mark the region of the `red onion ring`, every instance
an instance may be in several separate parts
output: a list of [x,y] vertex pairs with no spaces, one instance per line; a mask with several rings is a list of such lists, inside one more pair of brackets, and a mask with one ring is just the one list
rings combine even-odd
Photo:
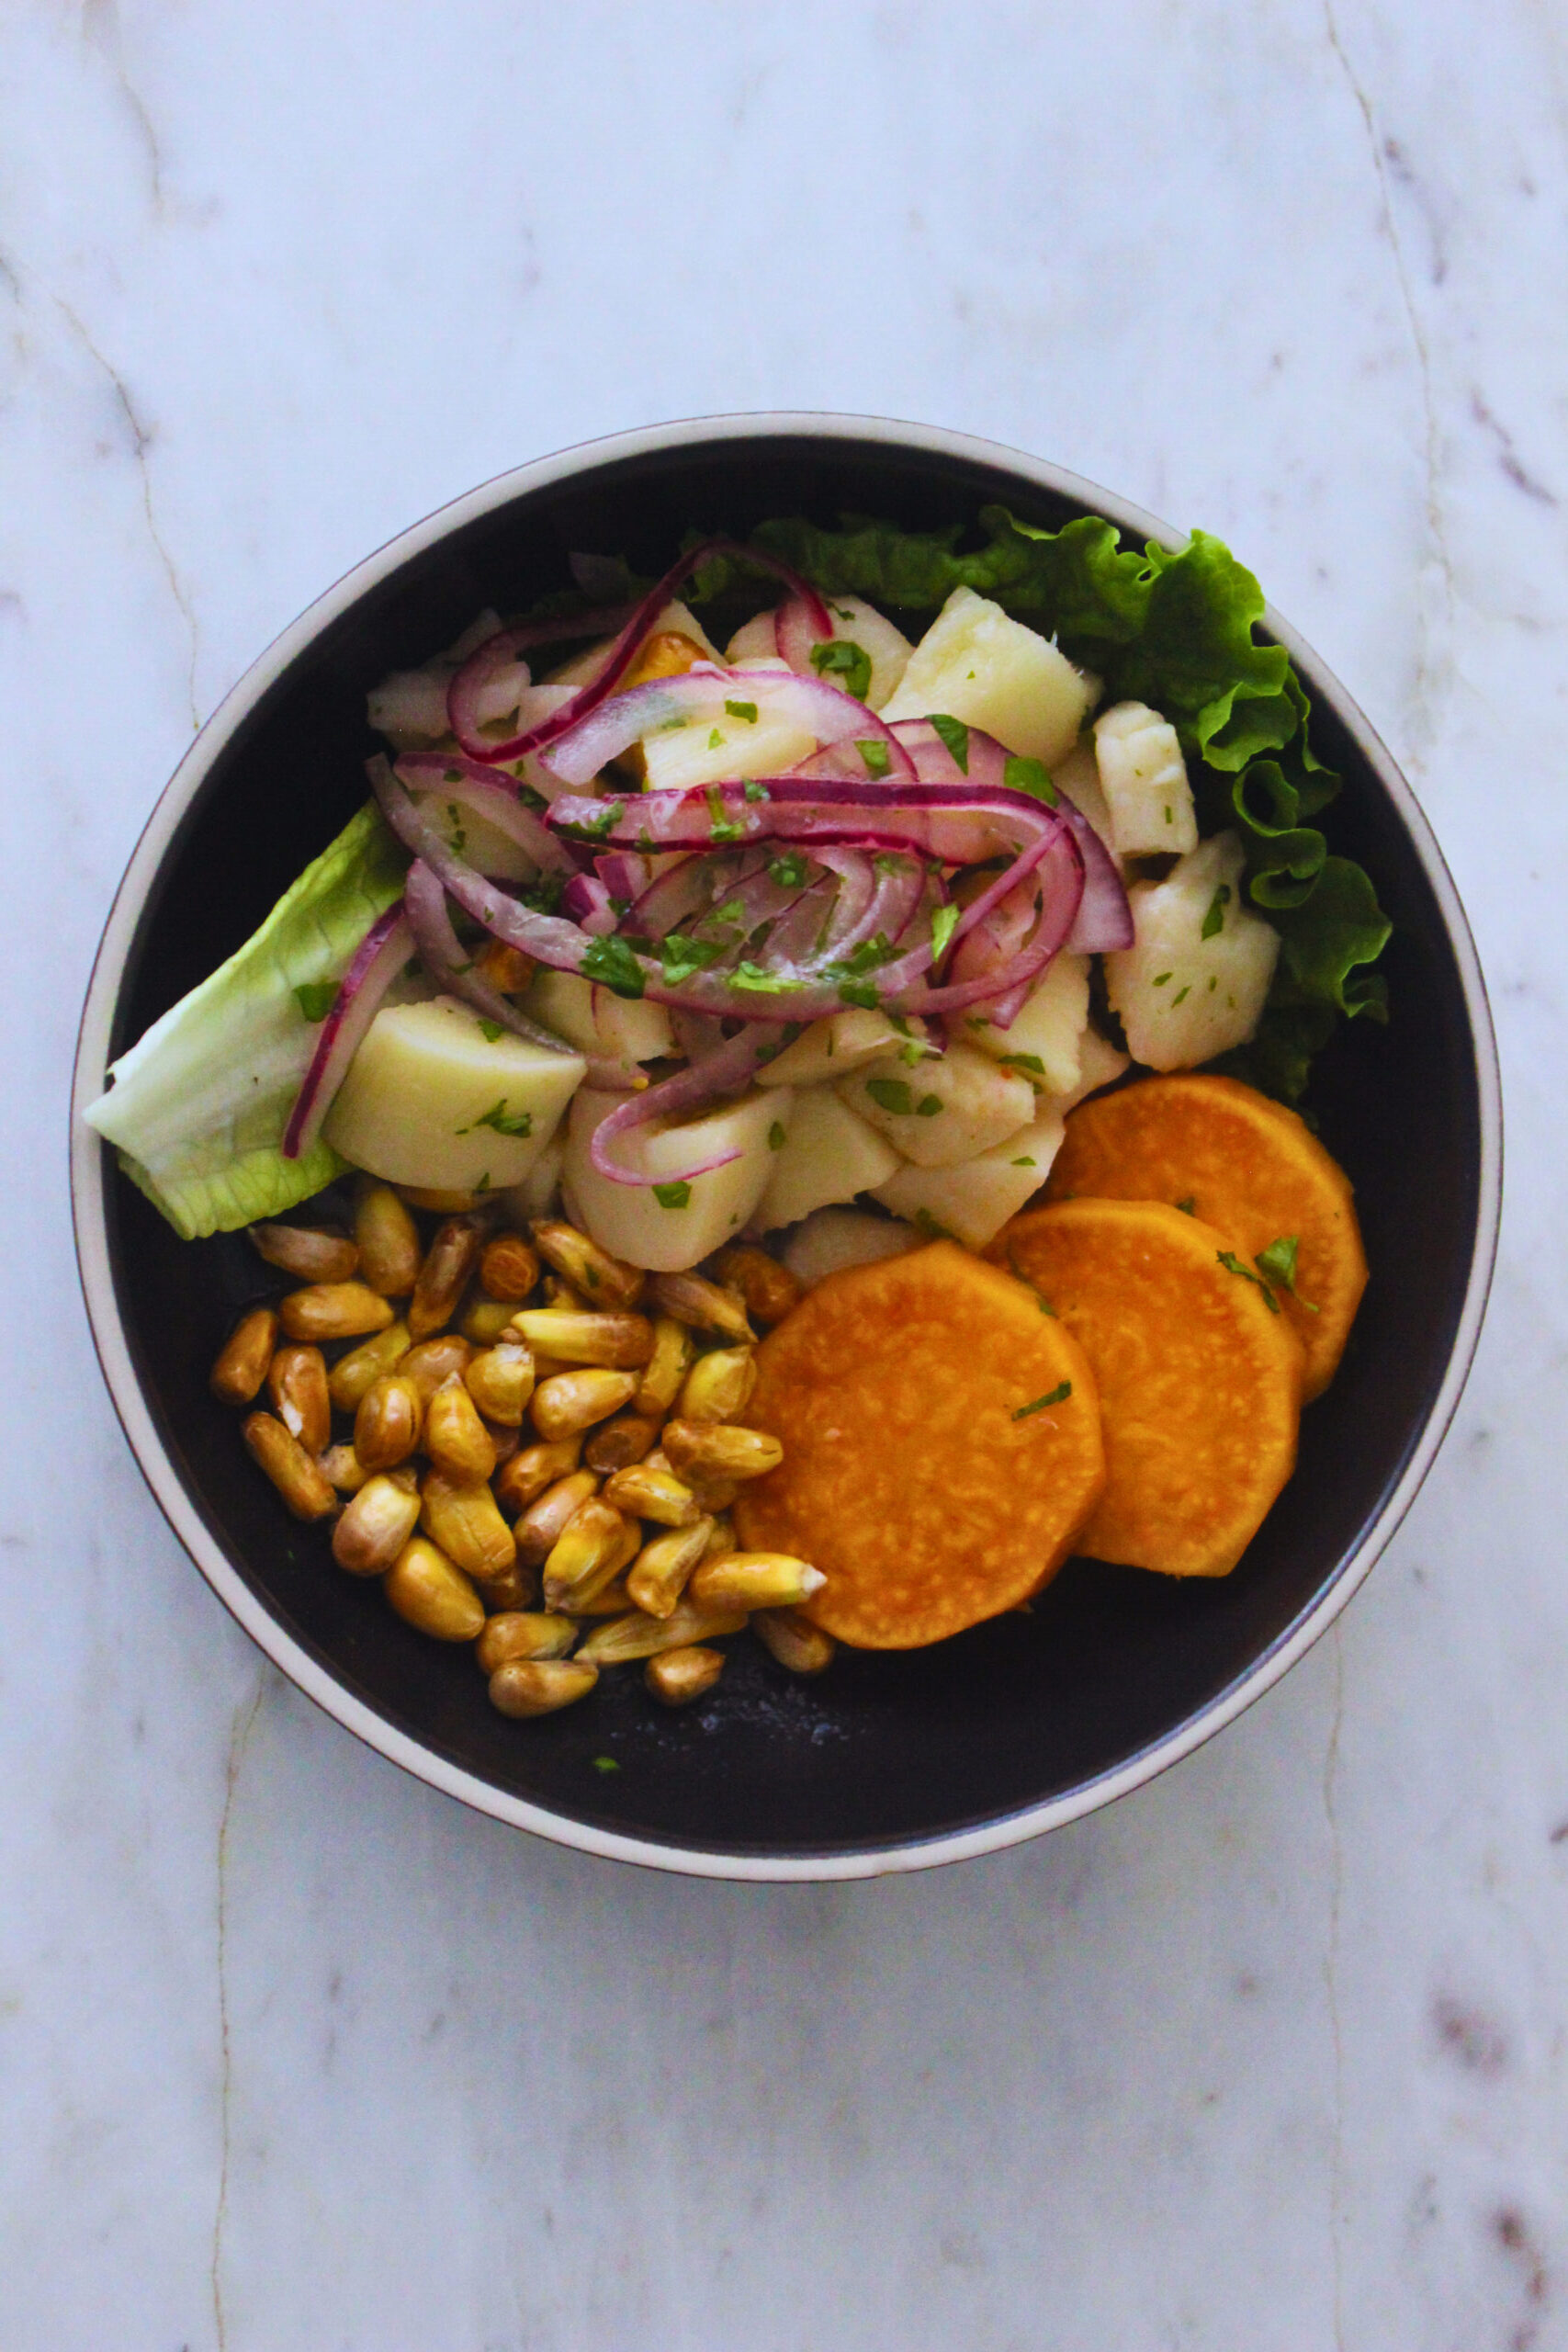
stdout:
[[591,1163],[600,1174],[618,1183],[646,1186],[654,1182],[687,1182],[732,1162],[741,1155],[736,1150],[720,1151],[682,1167],[677,1173],[661,1173],[658,1179],[628,1169],[612,1158],[611,1148],[619,1137],[658,1118],[688,1113],[706,1103],[742,1091],[756,1067],[764,1039],[760,1028],[751,1026],[703,1059],[617,1106],[596,1128],[590,1144]]
[[543,871],[574,873],[577,865],[557,834],[519,800],[516,779],[486,763],[457,753],[447,755],[426,752],[403,754],[395,763],[395,772],[411,789],[427,792],[467,807],[496,826]]
[[650,681],[610,698],[560,733],[545,757],[545,764],[569,786],[582,786],[654,726],[686,707],[707,709],[720,697],[745,699],[795,719],[821,744],[831,745],[848,738],[882,741],[893,770],[913,777],[915,764],[885,723],[859,701],[819,678],[773,670],[730,668],[702,661],[680,674]]
[[282,1158],[294,1161],[314,1145],[332,1102],[387,990],[412,953],[413,941],[410,924],[400,900],[376,920],[354,954],[325,1020],[287,1124],[281,1146]]
[[[797,573],[762,551],[717,537],[687,551],[630,613],[615,619],[603,614],[577,615],[572,625],[542,623],[502,631],[480,646],[454,678],[448,690],[447,711],[452,729],[463,749],[477,758],[513,759],[543,748],[589,716],[609,695],[631,666],[638,647],[671,598],[675,589],[709,560],[720,555],[743,558],[784,580],[793,592],[808,599],[820,616],[823,634],[831,635],[831,622],[821,598]],[[479,683],[529,643],[546,641],[541,636],[526,637],[527,628],[549,629],[554,637],[597,634],[607,626],[620,628],[599,671],[561,710],[539,721],[505,743],[489,743],[474,735],[474,698]]]
[[607,886],[596,876],[578,873],[568,884],[561,899],[562,911],[592,936],[604,937],[615,933],[618,920]]

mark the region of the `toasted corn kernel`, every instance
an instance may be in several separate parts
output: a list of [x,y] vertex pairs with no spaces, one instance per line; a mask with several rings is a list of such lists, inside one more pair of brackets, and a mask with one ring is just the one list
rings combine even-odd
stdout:
[[478,1347],[488,1347],[495,1344],[507,1330],[515,1309],[512,1303],[481,1297],[475,1300],[465,1311],[458,1328],[465,1338]]
[[583,1698],[593,1689],[598,1678],[596,1668],[575,1660],[511,1660],[498,1668],[489,1681],[489,1694],[492,1704],[505,1715],[525,1720],[555,1712]]
[[534,1608],[538,1600],[538,1578],[536,1569],[514,1564],[512,1568],[485,1581],[482,1595],[488,1609],[498,1611],[523,1611]]
[[626,1575],[617,1575],[589,1601],[576,1606],[573,1614],[577,1619],[601,1619],[622,1615],[633,1611],[635,1606],[628,1590]]
[[660,1273],[652,1278],[652,1297],[660,1312],[698,1329],[708,1330],[736,1345],[750,1344],[757,1337],[748,1318],[744,1299],[739,1292],[692,1272]]
[[684,1597],[666,1620],[639,1611],[594,1627],[581,1644],[578,1657],[597,1666],[625,1663],[740,1631],[747,1621],[743,1611],[709,1609]]
[[676,1529],[692,1526],[703,1514],[691,1490],[668,1469],[660,1469],[646,1459],[615,1472],[605,1483],[604,1498],[626,1514]]
[[457,1188],[423,1188],[400,1183],[393,1187],[400,1198],[411,1208],[445,1216],[467,1216],[483,1205],[483,1196],[473,1191]]
[[717,1349],[695,1359],[682,1387],[676,1409],[681,1420],[708,1424],[736,1420],[744,1411],[755,1389],[758,1376],[754,1351],[749,1348]]
[[295,1517],[309,1521],[325,1518],[338,1508],[334,1490],[317,1464],[284,1424],[265,1411],[250,1413],[243,1426],[245,1444]]
[[653,1617],[668,1618],[678,1602],[694,1568],[704,1560],[712,1521],[701,1517],[688,1527],[666,1532],[649,1542],[641,1549],[626,1580],[634,1606]]
[[351,1574],[366,1577],[386,1574],[413,1534],[420,1517],[421,1498],[416,1489],[382,1473],[369,1478],[347,1504],[333,1532],[333,1553],[339,1566]]
[[473,1584],[454,1561],[434,1543],[417,1534],[407,1543],[384,1578],[383,1589],[391,1606],[407,1623],[434,1638],[457,1643],[475,1640],[485,1623],[485,1609]]
[[397,1372],[377,1379],[359,1402],[355,1419],[354,1450],[367,1471],[386,1471],[405,1461],[419,1445],[423,1409],[419,1388],[410,1376]]
[[324,1357],[319,1348],[306,1344],[289,1344],[276,1350],[268,1371],[268,1393],[276,1416],[311,1455],[321,1455],[332,1439],[332,1411]]
[[725,1512],[713,1515],[712,1526],[704,1557],[709,1561],[724,1557],[737,1551],[739,1545],[732,1520]]
[[412,1293],[420,1269],[422,1251],[418,1229],[407,1207],[389,1185],[367,1182],[359,1193],[355,1211],[355,1237],[358,1247],[360,1277],[374,1289],[388,1296],[404,1296]]
[[540,1436],[547,1441],[570,1435],[611,1416],[630,1402],[637,1385],[634,1373],[606,1369],[581,1369],[556,1374],[537,1385],[531,1402],[532,1420]]
[[535,1245],[545,1261],[598,1309],[628,1310],[637,1305],[647,1281],[645,1272],[615,1259],[577,1228],[562,1221],[548,1218],[532,1220],[530,1228]]
[[560,1477],[535,1499],[516,1522],[514,1532],[518,1560],[526,1566],[540,1566],[547,1559],[564,1526],[581,1504],[598,1492],[600,1481],[592,1472],[578,1471]]
[[501,994],[518,994],[528,987],[537,968],[536,960],[519,949],[499,940],[489,940],[475,959],[476,977]]
[[395,1320],[391,1305],[367,1285],[351,1280],[339,1283],[314,1284],[286,1295],[278,1310],[283,1331],[293,1340],[318,1342],[386,1330]]
[[737,1551],[699,1566],[691,1577],[689,1590],[694,1601],[712,1607],[727,1607],[748,1610],[795,1607],[823,1588],[827,1580],[821,1572],[805,1561],[783,1554]]
[[455,1481],[469,1483],[487,1481],[496,1468],[495,1448],[463,1377],[454,1373],[440,1385],[427,1406],[422,1442],[423,1449],[436,1466]]
[[620,1514],[596,1496],[584,1500],[565,1525],[544,1564],[543,1592],[547,1609],[567,1610],[588,1601],[610,1581],[623,1564],[625,1521]]
[[521,1448],[498,1470],[493,1487],[501,1508],[516,1515],[527,1510],[548,1487],[578,1469],[581,1450],[581,1440],[575,1438],[547,1444],[536,1444]]
[[314,1284],[344,1283],[354,1277],[358,1265],[358,1252],[355,1243],[341,1233],[279,1223],[263,1223],[248,1227],[250,1240],[265,1261],[303,1282]]
[[453,1375],[462,1376],[475,1351],[468,1341],[457,1333],[446,1333],[409,1348],[396,1369],[415,1382],[426,1409],[437,1390]]
[[539,1256],[521,1234],[508,1230],[495,1235],[485,1246],[479,1262],[479,1280],[484,1292],[495,1301],[520,1304],[530,1296],[540,1280]]
[[275,1310],[265,1306],[254,1308],[241,1318],[212,1366],[209,1384],[213,1394],[223,1401],[236,1405],[253,1402],[265,1379],[276,1341],[278,1322]]
[[722,1673],[726,1661],[724,1652],[699,1645],[689,1645],[651,1657],[644,1668],[644,1682],[650,1694],[670,1708],[691,1704],[714,1686]]
[[338,1493],[351,1496],[363,1488],[368,1475],[351,1444],[339,1443],[328,1447],[320,1456],[318,1465]]
[[542,1285],[542,1296],[545,1306],[581,1313],[595,1311],[590,1299],[559,1276],[552,1273],[545,1275]]
[[472,1218],[459,1216],[449,1219],[437,1228],[415,1281],[407,1317],[413,1337],[419,1340],[441,1330],[450,1319],[478,1261],[482,1242],[482,1229]]
[[464,1374],[464,1382],[479,1411],[489,1420],[513,1430],[519,1429],[536,1384],[533,1354],[526,1345],[509,1339],[473,1356]]
[[782,1461],[784,1450],[779,1441],[768,1433],[730,1425],[703,1424],[671,1419],[663,1428],[663,1450],[679,1477],[704,1482],[743,1480],[767,1474]]
[[486,1419],[484,1425],[493,1443],[498,1468],[521,1447],[521,1426],[511,1426]]
[[584,1459],[589,1466],[602,1473],[611,1473],[641,1461],[658,1439],[660,1425],[658,1420],[633,1413],[623,1414],[595,1429],[584,1446]]
[[406,1324],[398,1320],[341,1358],[329,1373],[329,1391],[333,1404],[341,1411],[352,1414],[376,1379],[399,1367],[410,1350],[410,1337]]
[[579,1628],[570,1620],[555,1614],[510,1611],[490,1616],[476,1643],[476,1657],[482,1672],[492,1674],[502,1665],[513,1659],[554,1659],[565,1656],[578,1637]]
[[801,1285],[788,1268],[763,1250],[749,1245],[738,1245],[722,1252],[714,1265],[718,1281],[739,1291],[753,1321],[768,1328],[782,1320],[802,1298]]
[[689,1327],[671,1317],[660,1315],[654,1323],[654,1348],[643,1373],[635,1402],[638,1413],[662,1417],[671,1409],[694,1353],[694,1342]]
[[792,1673],[807,1677],[822,1672],[831,1662],[837,1649],[834,1637],[793,1609],[758,1610],[750,1619],[751,1628],[780,1665]]
[[653,1351],[653,1327],[641,1316],[618,1313],[576,1313],[559,1307],[518,1311],[511,1327],[527,1344],[566,1364],[623,1369],[646,1364]]
[[432,1469],[422,1481],[420,1520],[427,1534],[468,1575],[484,1584],[508,1575],[517,1562],[517,1546],[487,1484],[456,1480],[438,1469]]

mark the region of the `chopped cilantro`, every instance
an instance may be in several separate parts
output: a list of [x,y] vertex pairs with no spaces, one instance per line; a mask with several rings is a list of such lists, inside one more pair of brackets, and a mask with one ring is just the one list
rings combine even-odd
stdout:
[[1044,1077],[1043,1060],[1038,1056],[1023,1053],[1017,1053],[999,1057],[999,1066],[1020,1069],[1034,1076]]
[[490,1172],[486,1170],[481,1174],[474,1189],[479,1193],[486,1193],[491,1189],[491,1182]]
[[928,1208],[921,1207],[915,1210],[913,1221],[918,1229],[929,1239],[953,1238],[950,1229],[942,1224]]
[[1024,1168],[1033,1170],[1038,1164],[1032,1157],[1022,1156],[1012,1160],[1010,1164],[1015,1167]]
[[1189,1195],[1178,1201],[1174,1204],[1179,1211],[1190,1216],[1196,1216],[1195,1196]]
[[724,951],[722,943],[699,941],[678,933],[671,933],[658,944],[664,982],[670,986],[677,986],[715,962]]
[[487,1042],[496,1043],[504,1034],[502,1024],[488,1018],[481,1017],[479,1023],[480,1030]]
[[1190,984],[1185,984],[1172,1001],[1173,1010],[1186,1000],[1190,991]]
[[1278,1238],[1254,1258],[1254,1262],[1267,1282],[1278,1289],[1287,1290],[1307,1312],[1320,1312],[1318,1306],[1302,1298],[1296,1287],[1296,1269],[1300,1237],[1287,1234]]
[[313,982],[298,985],[293,991],[305,1020],[311,1023],[318,1023],[324,1020],[331,1011],[339,992],[337,984],[330,982]]
[[606,1755],[599,1755],[592,1759],[592,1769],[605,1774],[615,1772],[622,1769],[617,1759]]
[[927,1094],[915,1106],[915,1114],[924,1119],[939,1114],[943,1107],[941,1098],[933,1094]]
[[706,747],[710,750],[719,748],[725,740],[720,729],[716,725],[712,728]]
[[890,1114],[902,1116],[913,1115],[915,1108],[909,1085],[906,1080],[884,1078],[871,1078],[865,1081],[865,1091],[870,1099]]
[[938,962],[945,952],[960,917],[960,909],[953,903],[940,906],[934,910],[931,920],[931,932],[933,960]]
[[1003,780],[1005,788],[1022,792],[1052,807],[1058,805],[1057,791],[1043,762],[1033,758],[1010,754],[1004,764]]
[[820,677],[833,676],[842,679],[844,689],[854,698],[863,701],[870,688],[872,673],[870,658],[860,645],[852,639],[837,639],[814,645],[810,658],[813,668]]
[[457,804],[448,802],[447,812],[451,824],[450,845],[456,854],[461,857],[466,847],[466,835]]
[[625,940],[613,935],[592,939],[579,967],[582,977],[609,988],[614,994],[629,999],[640,999],[644,993],[644,977],[637,956]]
[[770,876],[780,888],[798,888],[804,885],[807,876],[807,860],[801,853],[791,850],[784,853],[770,862],[769,868]]
[[741,839],[744,830],[741,823],[725,817],[722,795],[717,786],[709,786],[705,794],[710,819],[710,839],[716,843]]
[[1015,1422],[1038,1413],[1066,1400],[1072,1394],[1071,1380],[1064,1380],[1054,1389],[1043,1396],[1014,1410],[1011,1417]]
[[1280,1310],[1272,1290],[1267,1283],[1242,1263],[1235,1252],[1226,1250],[1217,1253],[1217,1261],[1225,1270],[1253,1284],[1259,1290],[1270,1312],[1278,1316]]
[[861,752],[868,776],[874,780],[885,780],[891,772],[891,759],[886,742],[879,739],[856,739],[856,747]]
[[657,1184],[652,1187],[655,1199],[662,1208],[673,1210],[682,1209],[688,1205],[691,1196],[690,1182],[678,1181],[664,1184]]
[[454,1132],[462,1136],[479,1128],[491,1128],[502,1136],[523,1138],[531,1135],[532,1120],[530,1113],[509,1114],[506,1109],[506,1098],[502,1097],[486,1112],[472,1122],[470,1126],[459,1128]]
[[785,1130],[782,1123],[775,1120],[770,1126],[767,1138],[770,1150],[776,1151],[783,1148],[786,1139]]
[[754,702],[740,701],[727,698],[724,706],[727,715],[748,723],[756,723],[758,717],[758,705]]
[[617,800],[607,804],[599,815],[583,822],[578,829],[590,838],[602,839],[606,838],[614,826],[619,822],[625,812],[625,802]]
[[929,714],[929,722],[947,749],[962,774],[968,775],[969,730],[966,724],[948,714]]
[[1221,933],[1224,926],[1224,908],[1231,900],[1233,894],[1231,885],[1222,883],[1216,888],[1204,916],[1201,929],[1201,938],[1205,941]]
[[748,779],[742,785],[743,798],[749,803],[756,804],[768,801],[771,797],[765,785],[759,780]]
[[742,959],[731,978],[730,984],[734,989],[759,993],[782,993],[796,991],[806,985],[803,981],[769,972],[752,961]]
[[1165,986],[1174,975],[1168,970],[1155,977],[1152,985],[1156,988]]

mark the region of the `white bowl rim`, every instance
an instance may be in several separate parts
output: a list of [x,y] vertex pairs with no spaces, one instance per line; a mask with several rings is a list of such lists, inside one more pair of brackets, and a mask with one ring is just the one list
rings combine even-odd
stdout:
[[764,412],[675,420],[575,445],[501,474],[414,524],[352,569],[276,638],[227,695],[196,737],[153,808],[118,889],[99,945],[82,1016],[72,1093],[71,1176],[78,1261],[93,1336],[112,1401],[141,1472],[175,1532],[220,1599],[268,1657],[342,1726],[434,1788],[505,1823],[596,1856],[696,1876],[747,1882],[834,1882],[931,1868],[1008,1848],[1069,1823],[1139,1788],[1189,1755],[1270,1689],[1337,1618],[1393,1537],[1431,1466],[1454,1415],[1478,1344],[1497,1244],[1502,1183],[1502,1102],[1496,1044],[1478,956],[1454,883],[1419,803],[1371,723],[1311,648],[1269,606],[1263,624],[1289,651],[1314,694],[1334,707],[1372,766],[1404,822],[1439,907],[1457,963],[1475,1049],[1480,1114],[1480,1175],[1476,1230],[1465,1295],[1445,1376],[1401,1476],[1336,1578],[1242,1675],[1171,1733],[1065,1794],[957,1831],[874,1847],[773,1856],[694,1847],[603,1829],[507,1792],[429,1749],[352,1694],[275,1619],[229,1560],[193,1505],[156,1430],[136,1374],[113,1285],[107,1219],[106,1150],[80,1114],[102,1091],[114,1013],[141,910],[178,827],[219,756],[264,694],[322,630],[409,559],[513,499],[593,467],[663,450],[761,435],[861,440],[998,468],[1043,491],[1077,501],[1142,537],[1179,546],[1182,536],[1132,503],[1032,454],[955,431],[894,419],[832,413]]

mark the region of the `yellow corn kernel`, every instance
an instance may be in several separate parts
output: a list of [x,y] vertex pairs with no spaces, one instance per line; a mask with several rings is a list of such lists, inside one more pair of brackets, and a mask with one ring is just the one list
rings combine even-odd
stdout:
[[516,1306],[530,1297],[540,1278],[539,1256],[520,1233],[506,1230],[494,1236],[484,1248],[479,1262],[479,1283],[490,1299]]
[[440,1331],[450,1319],[478,1261],[482,1242],[482,1229],[471,1217],[456,1216],[442,1224],[435,1233],[416,1278],[407,1315],[410,1329],[417,1340]]
[[519,949],[492,937],[485,943],[475,961],[476,977],[499,993],[508,995],[519,994],[527,988],[537,968],[536,960]]
[[639,1414],[662,1417],[671,1409],[694,1352],[694,1342],[688,1326],[669,1316],[660,1316],[654,1323],[654,1348],[644,1370],[634,1403]]
[[625,1513],[673,1529],[690,1527],[703,1515],[692,1491],[669,1470],[658,1468],[646,1459],[615,1472],[606,1480],[604,1498]]
[[318,1342],[383,1331],[394,1323],[394,1311],[387,1300],[360,1282],[316,1283],[286,1295],[278,1307],[279,1319],[285,1334],[293,1340]]
[[456,1563],[434,1544],[417,1534],[407,1543],[382,1581],[389,1603],[407,1623],[434,1638],[452,1642],[472,1642],[484,1628],[485,1611],[475,1587]]
[[464,1374],[465,1383],[478,1410],[488,1420],[513,1430],[520,1427],[536,1385],[535,1362],[529,1347],[514,1340],[508,1339],[473,1356]]
[[338,1509],[335,1492],[313,1459],[282,1423],[268,1413],[258,1411],[248,1416],[242,1429],[247,1447],[295,1517],[307,1522],[327,1517]]
[[750,1625],[775,1659],[786,1670],[804,1677],[821,1673],[831,1662],[836,1651],[834,1637],[793,1609],[761,1609],[750,1615]]
[[756,1336],[749,1321],[741,1294],[691,1272],[656,1274],[652,1283],[652,1298],[660,1312],[698,1329],[709,1331],[735,1345],[752,1344]]
[[585,1499],[564,1525],[544,1565],[543,1591],[547,1609],[568,1611],[590,1601],[619,1571],[625,1561],[626,1522],[618,1512],[596,1496]]
[[329,1391],[333,1404],[341,1411],[352,1414],[375,1380],[398,1367],[410,1350],[410,1336],[406,1324],[398,1320],[341,1358],[329,1373]]
[[432,1462],[453,1480],[470,1484],[488,1480],[496,1467],[495,1447],[463,1378],[453,1373],[443,1382],[427,1406],[422,1442]]
[[357,1244],[360,1277],[373,1289],[389,1297],[406,1296],[413,1290],[423,1254],[417,1227],[407,1207],[389,1186],[367,1180],[359,1193],[355,1210],[355,1238]]
[[762,1250],[750,1245],[737,1245],[722,1252],[714,1267],[719,1282],[739,1291],[752,1321],[768,1328],[782,1320],[803,1296],[800,1283],[787,1267]]
[[238,1405],[253,1402],[266,1376],[276,1341],[279,1318],[270,1307],[257,1307],[246,1313],[233,1329],[213,1365],[210,1376],[211,1392],[223,1402]]
[[655,1443],[660,1431],[659,1421],[633,1413],[624,1413],[594,1429],[584,1445],[584,1459],[588,1466],[603,1473],[611,1473],[641,1461]]
[[687,1527],[667,1531],[643,1545],[626,1580],[633,1604],[647,1614],[662,1619],[670,1617],[695,1567],[704,1560],[712,1521],[701,1517]]
[[494,1478],[494,1490],[502,1509],[516,1516],[525,1510],[551,1486],[578,1469],[581,1450],[581,1440],[574,1438],[547,1444],[537,1444],[522,1447],[501,1465]]
[[565,1656],[578,1636],[578,1628],[570,1619],[552,1614],[510,1611],[490,1616],[476,1643],[476,1657],[480,1668],[488,1676],[512,1659],[553,1659]]
[[702,1424],[672,1419],[663,1430],[663,1450],[677,1476],[689,1481],[729,1482],[763,1476],[782,1462],[784,1450],[779,1441],[768,1433],[727,1424]]
[[688,1589],[693,1600],[702,1605],[746,1610],[793,1608],[808,1600],[828,1581],[821,1572],[803,1560],[783,1554],[736,1551],[700,1565],[692,1575]]
[[320,1455],[318,1466],[339,1494],[352,1497],[364,1487],[368,1475],[351,1444],[340,1443],[330,1446]]
[[692,1644],[697,1644],[740,1631],[747,1622],[745,1611],[702,1607],[684,1596],[666,1620],[639,1611],[595,1626],[582,1642],[577,1657],[596,1666],[631,1662]]
[[676,1411],[680,1419],[688,1422],[713,1423],[734,1421],[743,1413],[755,1390],[758,1375],[754,1351],[749,1348],[716,1349],[695,1359],[681,1389]]
[[415,1382],[426,1408],[439,1387],[453,1374],[462,1375],[475,1352],[470,1343],[458,1334],[446,1333],[410,1347],[396,1368]]
[[513,1304],[479,1296],[467,1307],[458,1327],[464,1338],[478,1347],[489,1347],[497,1343],[507,1330],[515,1309]]
[[439,1469],[432,1469],[422,1482],[420,1519],[428,1535],[468,1576],[484,1584],[507,1575],[517,1562],[517,1545],[487,1484],[454,1479]]
[[560,1477],[532,1502],[516,1522],[514,1532],[518,1559],[525,1566],[540,1566],[547,1559],[565,1524],[581,1504],[598,1492],[600,1481],[592,1472],[578,1471]]
[[671,1708],[688,1705],[702,1696],[716,1683],[725,1667],[725,1653],[705,1646],[688,1645],[650,1657],[644,1668],[644,1682],[650,1694],[665,1705]]
[[416,1489],[383,1474],[368,1478],[346,1506],[333,1532],[333,1554],[339,1566],[353,1575],[367,1577],[386,1574],[413,1534],[419,1520],[422,1500]]
[[488,1683],[491,1703],[505,1715],[525,1720],[555,1712],[586,1696],[597,1681],[597,1668],[573,1660],[511,1660],[497,1668]]
[[556,1374],[537,1384],[531,1402],[532,1420],[541,1438],[549,1441],[572,1435],[610,1416],[630,1402],[637,1385],[635,1374],[624,1371],[592,1368]]
[[423,1409],[418,1385],[406,1375],[397,1372],[378,1378],[360,1400],[355,1418],[354,1451],[367,1472],[386,1471],[403,1462],[415,1451],[420,1440]]
[[623,1369],[646,1364],[653,1351],[653,1328],[645,1317],[630,1313],[576,1312],[558,1307],[521,1310],[513,1317],[511,1328],[525,1341],[563,1364]]
[[340,1233],[278,1223],[263,1223],[248,1227],[249,1239],[264,1260],[306,1283],[333,1284],[350,1280],[357,1270],[358,1253],[355,1243]]
[[639,1300],[647,1279],[644,1271],[615,1259],[577,1228],[562,1221],[546,1218],[532,1220],[529,1230],[540,1257],[598,1310],[630,1310]]

